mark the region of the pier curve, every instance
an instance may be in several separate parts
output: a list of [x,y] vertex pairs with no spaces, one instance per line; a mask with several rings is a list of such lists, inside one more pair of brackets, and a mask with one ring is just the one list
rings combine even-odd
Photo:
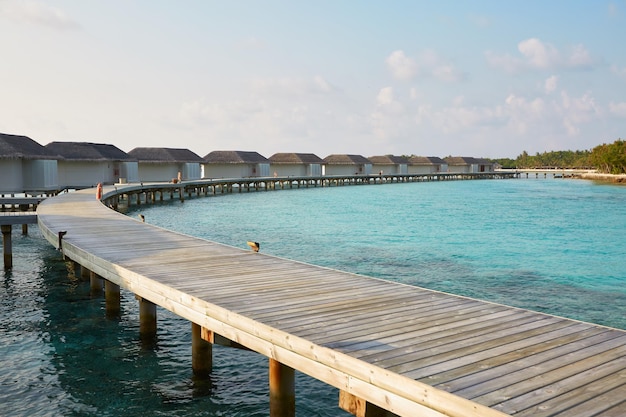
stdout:
[[[410,416],[477,416],[524,415],[521,411],[539,407],[552,410],[552,415],[566,415],[565,410],[545,405],[557,403],[558,396],[528,374],[522,379],[503,378],[500,386],[493,386],[495,380],[505,377],[505,369],[517,369],[525,363],[528,368],[538,367],[536,355],[551,356],[568,353],[573,363],[589,359],[591,350],[613,354],[601,364],[614,370],[623,365],[624,332],[593,325],[328,269],[240,249],[183,235],[143,223],[113,211],[95,199],[95,190],[84,190],[48,199],[38,207],[39,228],[50,243],[59,247],[58,232],[65,232],[61,246],[64,255],[107,280],[222,336],[277,361],[336,387],[348,394],[396,414]],[[129,189],[120,186],[105,188],[103,199],[109,199]],[[444,390],[453,386],[455,391],[470,393],[466,397]],[[588,392],[584,387],[572,384],[571,391]],[[577,358],[573,351],[574,346],[587,353]],[[506,388],[517,384],[519,389],[507,393]],[[589,371],[572,369],[572,376]],[[423,382],[433,380],[439,388]],[[530,392],[536,392],[521,405]]]

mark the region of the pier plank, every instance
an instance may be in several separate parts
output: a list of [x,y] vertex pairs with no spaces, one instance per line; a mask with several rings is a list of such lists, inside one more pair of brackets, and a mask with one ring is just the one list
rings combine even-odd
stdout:
[[[114,212],[94,199],[93,189],[47,198],[37,206],[37,217],[42,234],[56,247],[59,231],[68,231],[63,240],[63,254],[113,283],[237,343],[399,415],[484,417],[510,415],[532,416],[626,416],[626,332],[521,309],[456,296],[311,265],[250,251],[247,247],[237,248],[172,232]],[[105,196],[125,190],[105,188]],[[137,185],[131,186],[134,193],[142,189]]]

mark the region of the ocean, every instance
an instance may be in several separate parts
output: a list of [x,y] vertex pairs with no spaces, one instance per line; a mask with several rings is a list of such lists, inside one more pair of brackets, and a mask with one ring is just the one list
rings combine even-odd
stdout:
[[[128,216],[144,215],[147,222],[187,234],[247,249],[248,239],[261,243],[261,252],[337,269],[615,327],[626,330],[626,186],[579,180],[537,179],[482,180],[350,186],[236,193],[131,207]],[[153,349],[144,349],[139,338],[138,307],[133,294],[122,291],[122,313],[118,319],[106,318],[102,295],[90,295],[89,284],[76,278],[59,253],[45,241],[33,225],[25,237],[18,226],[13,231],[14,269],[0,272],[0,416],[268,416],[267,358],[251,352],[214,346],[214,368],[210,380],[194,380],[191,371],[190,324],[159,307],[157,343]],[[338,390],[298,373],[296,377],[297,416],[349,416],[337,408]]]

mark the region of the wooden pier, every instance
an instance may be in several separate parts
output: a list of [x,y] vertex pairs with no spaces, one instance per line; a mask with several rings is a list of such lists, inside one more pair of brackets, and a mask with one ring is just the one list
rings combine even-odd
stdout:
[[204,196],[255,191],[266,191],[307,188],[348,186],[353,185],[374,185],[402,183],[469,180],[504,179],[519,178],[519,173],[513,172],[456,173],[445,173],[411,174],[353,175],[319,176],[320,177],[303,176],[230,178],[190,180],[179,183],[149,183],[117,184],[112,187],[120,192],[113,192],[103,200],[109,207],[117,209],[122,200],[126,205],[133,204],[153,203],[157,201],[176,199],[183,201],[194,196]]
[[[161,306],[190,321],[192,337],[192,367],[198,376],[211,372],[211,342],[251,349],[269,358],[270,416],[295,416],[294,369],[340,389],[339,406],[358,416],[443,416],[484,417],[509,415],[522,416],[626,416],[626,335],[624,331],[319,267],[191,237],[149,225],[111,210],[95,198],[95,190],[83,190],[47,199],[37,208],[39,227],[49,242],[91,274],[93,285],[104,279],[108,311],[119,312],[119,288],[134,292],[140,304],[140,330],[146,338],[157,332],[156,305]],[[113,202],[118,195],[139,191],[136,185],[105,188],[103,200]]]
[[2,195],[0,198],[0,226],[2,235],[3,257],[3,264],[5,269],[12,268],[13,264],[12,259],[12,225],[22,225],[22,234],[28,234],[28,225],[37,223],[36,209],[38,204],[46,198],[44,197],[19,197]]
[[545,178],[543,179],[552,178],[577,178],[584,174],[591,173],[597,171],[590,169],[557,168],[533,168],[511,169],[502,169],[495,172],[502,173],[517,173],[519,177],[532,178]]

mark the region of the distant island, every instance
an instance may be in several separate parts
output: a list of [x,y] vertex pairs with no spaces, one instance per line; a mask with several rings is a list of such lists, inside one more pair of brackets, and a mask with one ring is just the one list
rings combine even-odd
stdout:
[[[619,176],[626,173],[626,141],[619,139],[614,142],[615,143],[598,145],[591,150],[561,151],[555,151],[539,153],[535,155],[530,155],[525,151],[515,159],[506,158],[496,159],[489,159],[493,162],[498,164],[504,169],[548,168],[595,169],[598,174],[611,174]],[[623,179],[617,182],[624,182]],[[605,175],[605,178],[610,178]]]

